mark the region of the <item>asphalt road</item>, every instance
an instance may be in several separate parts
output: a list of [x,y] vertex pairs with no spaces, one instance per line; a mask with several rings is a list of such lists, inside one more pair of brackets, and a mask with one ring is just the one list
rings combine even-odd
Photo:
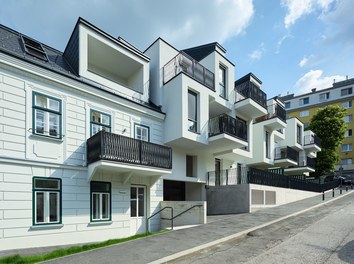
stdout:
[[182,264],[191,263],[195,264],[220,263],[244,263],[255,264],[260,263],[264,264],[273,263],[329,263],[333,264],[338,263],[354,263],[354,199],[352,195],[349,195],[333,202],[299,215],[282,221],[250,233],[244,237],[236,240],[233,240],[171,262]]

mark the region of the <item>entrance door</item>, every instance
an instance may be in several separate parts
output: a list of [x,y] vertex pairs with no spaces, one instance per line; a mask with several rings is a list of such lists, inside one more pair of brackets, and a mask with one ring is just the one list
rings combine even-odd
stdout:
[[130,201],[131,219],[130,223],[131,229],[130,227],[131,234],[135,234],[144,233],[146,232],[146,187],[144,186],[131,186],[131,203]]
[[221,167],[221,163],[220,159],[215,159],[215,185],[218,186],[219,186],[221,182],[220,181]]

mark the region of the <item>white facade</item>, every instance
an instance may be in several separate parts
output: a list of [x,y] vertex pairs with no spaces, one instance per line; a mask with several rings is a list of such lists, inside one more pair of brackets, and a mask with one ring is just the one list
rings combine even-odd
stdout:
[[[0,50],[0,246],[1,250],[90,242],[129,236],[146,231],[147,218],[161,208],[162,201],[206,201],[206,185],[239,184],[242,170],[249,166],[266,168],[290,166],[276,161],[276,148],[284,146],[297,146],[290,141],[296,131],[295,123],[286,124],[284,105],[276,98],[267,100],[266,95],[261,89],[261,81],[251,73],[236,81],[234,76],[235,66],[226,58],[226,50],[216,42],[182,51],[177,50],[165,41],[159,38],[143,53],[121,38],[116,39],[80,18],[63,54],[4,27],[0,27],[0,33],[15,41],[23,43],[14,54],[4,48]],[[159,215],[149,221],[149,230],[158,230],[160,226]],[[308,156],[315,155],[316,149],[299,144],[298,148]]]
[[[160,208],[160,202],[163,198],[163,188],[160,176],[171,172],[170,168],[163,168],[149,164],[140,165],[100,159],[88,165],[86,141],[92,136],[93,112],[102,113],[109,117],[109,131],[114,135],[121,135],[127,138],[135,138],[136,126],[143,126],[149,130],[149,140],[157,149],[163,142],[163,123],[165,116],[162,112],[135,102],[138,99],[148,101],[148,91],[145,87],[149,77],[149,60],[144,55],[125,47],[116,40],[111,39],[80,19],[73,33],[80,32],[78,38],[80,43],[78,50],[84,54],[95,54],[95,48],[101,48],[100,54],[110,55],[125,59],[125,63],[131,64],[124,69],[122,65],[90,65],[82,54],[79,68],[80,78],[76,79],[22,60],[4,53],[0,53],[0,210],[0,250],[17,248],[49,246],[107,240],[112,238],[125,237],[146,231],[146,217]],[[50,111],[37,109],[37,98],[45,98],[50,103],[56,102],[60,107],[60,131],[53,128],[54,121]],[[60,181],[58,189],[54,191],[36,190],[35,179]],[[92,182],[105,183],[110,186],[108,195],[93,192]],[[116,70],[115,74],[120,77],[129,76],[124,84],[117,78],[113,78],[112,72],[105,72],[112,66]],[[159,218],[150,220],[150,230],[159,230]],[[41,121],[50,126],[50,132],[38,129]],[[43,196],[52,199],[48,202],[41,200]],[[135,209],[140,211],[133,216],[132,205]],[[90,37],[95,38],[92,43],[86,43]],[[139,193],[138,198],[132,198],[135,191]],[[41,113],[50,120],[41,119]],[[96,207],[99,216],[93,216]],[[93,203],[94,196],[98,203]]]

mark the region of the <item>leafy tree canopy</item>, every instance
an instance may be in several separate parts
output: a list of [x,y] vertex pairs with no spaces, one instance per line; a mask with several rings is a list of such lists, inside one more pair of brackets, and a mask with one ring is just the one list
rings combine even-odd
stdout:
[[313,131],[321,140],[321,144],[322,148],[328,149],[326,148],[334,149],[339,146],[344,138],[344,135],[346,131],[347,127],[345,123],[344,118],[347,114],[346,109],[335,105],[335,106],[331,105],[324,108],[318,110],[318,111],[313,117],[309,125],[309,129]]
[[321,140],[321,152],[317,153],[316,164],[316,174],[320,175],[327,172],[333,172],[335,169],[335,165],[338,164],[339,158],[337,151],[337,147],[341,144],[345,134],[347,127],[345,123],[344,118],[347,114],[346,109],[338,106],[327,106],[327,107],[319,109],[313,117],[310,122],[308,129],[312,130]]

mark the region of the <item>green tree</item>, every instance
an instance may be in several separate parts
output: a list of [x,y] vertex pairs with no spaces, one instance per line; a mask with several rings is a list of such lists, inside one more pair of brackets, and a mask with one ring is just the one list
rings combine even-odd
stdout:
[[341,144],[344,138],[344,135],[347,127],[345,123],[344,118],[347,114],[346,109],[338,106],[327,106],[327,107],[319,109],[313,117],[310,122],[308,129],[312,130],[321,140],[321,152],[317,153],[316,164],[316,175],[321,175],[324,173],[332,172],[335,170],[335,166],[339,161],[339,156],[337,153],[337,149]]

